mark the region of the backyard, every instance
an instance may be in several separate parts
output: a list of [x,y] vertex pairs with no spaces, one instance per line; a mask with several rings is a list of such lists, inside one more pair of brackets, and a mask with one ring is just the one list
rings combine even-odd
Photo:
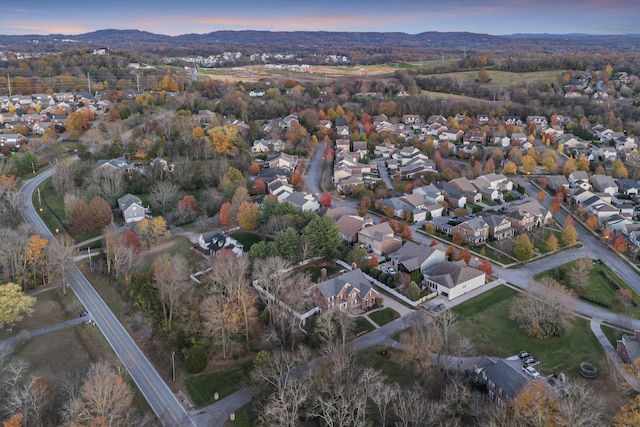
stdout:
[[193,403],[197,406],[205,406],[214,402],[214,393],[218,391],[220,399],[228,396],[246,386],[245,382],[253,366],[253,359],[242,363],[224,364],[199,375],[187,376],[184,381],[186,388]]

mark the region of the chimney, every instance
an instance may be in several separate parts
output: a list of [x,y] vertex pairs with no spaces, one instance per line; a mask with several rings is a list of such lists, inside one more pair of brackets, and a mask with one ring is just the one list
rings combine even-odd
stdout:
[[356,263],[354,261],[351,265],[351,269],[354,270],[356,270],[358,268]]
[[394,257],[393,260],[393,265],[394,269],[396,269],[397,271],[398,263],[397,257]]
[[323,282],[327,280],[327,270],[326,268],[322,268],[320,273],[320,281]]

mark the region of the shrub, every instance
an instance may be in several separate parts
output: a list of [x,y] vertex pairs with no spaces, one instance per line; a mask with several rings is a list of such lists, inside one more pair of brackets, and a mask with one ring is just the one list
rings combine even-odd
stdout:
[[198,345],[192,345],[189,349],[185,351],[185,369],[187,373],[192,374],[196,374],[201,372],[205,370],[207,366],[207,356],[203,348]]

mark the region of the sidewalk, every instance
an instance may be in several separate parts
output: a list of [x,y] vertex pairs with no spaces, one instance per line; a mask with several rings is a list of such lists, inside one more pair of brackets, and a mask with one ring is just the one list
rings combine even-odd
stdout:
[[632,376],[625,367],[623,362],[613,346],[607,338],[601,328],[601,320],[591,320],[590,324],[592,331],[603,347],[609,358],[620,374],[625,380],[636,392],[640,392],[640,381]]

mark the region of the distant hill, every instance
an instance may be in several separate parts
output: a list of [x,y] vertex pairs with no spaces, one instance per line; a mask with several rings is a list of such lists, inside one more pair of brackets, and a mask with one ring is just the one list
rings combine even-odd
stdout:
[[48,35],[0,35],[0,46],[17,51],[58,51],[68,49],[72,46],[81,47],[107,47],[113,49],[133,49],[152,50],[169,48],[182,50],[255,48],[256,50],[277,49],[281,51],[310,50],[336,51],[363,48],[402,48],[417,49],[496,50],[507,51],[519,49],[525,45],[538,52],[549,52],[586,49],[598,47],[619,51],[638,51],[640,44],[640,35],[539,34],[517,34],[501,36],[463,32],[426,32],[417,34],[372,32],[341,32],[307,31],[278,32],[270,31],[217,31],[205,34],[189,34],[170,36],[135,30],[122,30],[106,29],[83,34],[73,35],[52,34]]

